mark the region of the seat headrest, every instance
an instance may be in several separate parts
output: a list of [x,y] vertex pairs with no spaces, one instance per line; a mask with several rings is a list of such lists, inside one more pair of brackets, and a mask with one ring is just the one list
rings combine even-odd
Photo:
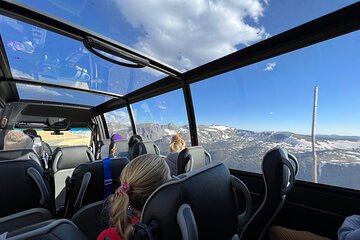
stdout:
[[160,239],[183,239],[176,218],[178,210],[182,204],[187,203],[191,208],[195,217],[199,235],[199,239],[230,239],[236,233],[237,225],[237,210],[235,196],[231,183],[231,179],[229,171],[225,165],[221,163],[208,165],[190,172],[183,174],[159,187],[147,200],[143,209],[141,222],[147,225],[154,219],[159,225]]
[[[293,185],[295,181],[295,176],[298,170],[298,164],[296,159],[293,155],[289,154],[285,148],[274,148],[266,153],[263,159],[262,164],[262,168],[264,180],[266,184],[267,191],[271,192],[273,195],[280,196],[284,195],[293,188]],[[294,162],[292,165],[290,161]]]
[[65,169],[69,169],[74,168],[80,164],[92,161],[94,161],[94,157],[92,152],[90,151],[89,147],[88,147],[84,145],[80,146],[75,146],[59,147],[54,150],[53,157],[53,169],[55,172],[59,170]]
[[116,148],[115,152],[115,156],[116,156],[120,153],[127,153],[129,150],[128,141],[126,140],[117,140],[119,141],[115,141],[111,143],[109,148],[112,149],[114,147]]
[[177,162],[177,174],[181,174],[206,165],[210,163],[211,161],[210,155],[206,152],[204,148],[200,146],[196,146],[192,147],[188,147],[182,150],[179,154]]
[[38,156],[34,151],[33,149],[15,149],[13,150],[0,150],[0,161],[5,160],[22,160],[31,159],[35,161],[40,165],[42,165]]
[[133,150],[133,155],[132,153],[133,158],[134,158],[141,155],[146,154],[155,154],[159,155],[159,148],[151,141],[147,141],[143,142],[139,142],[134,145]]

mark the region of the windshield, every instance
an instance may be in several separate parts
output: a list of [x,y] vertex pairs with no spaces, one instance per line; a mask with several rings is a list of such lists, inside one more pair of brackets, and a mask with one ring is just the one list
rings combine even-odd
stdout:
[[[90,144],[91,134],[91,130],[87,128],[72,128],[71,130],[65,131],[61,131],[59,135],[55,135],[53,131],[46,131],[42,129],[35,129],[37,133],[37,135],[41,136],[42,140],[48,144],[53,148],[60,146],[88,145],[87,146]],[[22,128],[18,130],[24,131],[22,130],[26,130]]]

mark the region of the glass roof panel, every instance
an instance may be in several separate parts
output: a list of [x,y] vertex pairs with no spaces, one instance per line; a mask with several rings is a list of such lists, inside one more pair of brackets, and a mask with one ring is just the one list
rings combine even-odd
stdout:
[[97,90],[115,93],[120,95],[124,95],[137,89],[163,78],[165,74],[147,67],[143,68],[129,68],[111,63],[93,54],[84,47],[83,43],[75,40],[35,26],[0,15],[0,32],[13,76],[14,78],[60,84],[79,88]]
[[40,1],[28,0],[15,0],[17,2],[65,20],[103,35],[134,48],[182,71],[186,71],[280,33],[334,11],[356,2],[358,0],[327,1],[321,0],[294,0],[284,1],[262,0],[239,0],[217,1],[209,0],[187,1],[174,1],[162,0],[152,1],[130,0],[79,0],[75,1],[69,0],[44,0]]
[[92,106],[96,106],[105,102],[111,99],[110,97],[102,96],[94,94],[64,89],[55,88],[25,84],[21,84],[17,83],[16,85],[17,87],[20,99],[25,100],[47,101],[54,102],[65,103],[79,105]]

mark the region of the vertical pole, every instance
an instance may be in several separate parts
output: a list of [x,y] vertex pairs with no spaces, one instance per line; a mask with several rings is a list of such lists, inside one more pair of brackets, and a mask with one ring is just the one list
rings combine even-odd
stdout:
[[198,139],[196,121],[195,116],[193,103],[192,99],[191,90],[189,84],[184,80],[183,79],[182,84],[183,92],[186,106],[188,119],[190,134],[192,146],[198,146]]
[[315,130],[316,132],[316,124],[317,106],[318,90],[318,86],[315,86],[314,93],[313,113],[312,124],[312,143],[313,161],[313,182],[316,183],[318,182],[318,176],[317,165],[318,167],[317,160],[316,150],[315,147],[316,135]]
[[130,121],[132,127],[133,135],[137,134],[137,130],[135,122],[135,120],[131,104],[128,103],[130,102],[126,99],[125,99],[128,112]]

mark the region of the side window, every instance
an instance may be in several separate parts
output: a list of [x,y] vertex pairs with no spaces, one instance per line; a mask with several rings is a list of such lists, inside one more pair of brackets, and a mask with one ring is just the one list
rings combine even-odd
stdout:
[[[360,86],[359,78],[360,74],[360,62],[359,53],[360,32],[358,31],[239,69],[191,85],[200,143],[210,150],[213,160],[224,162],[231,168],[260,173],[262,158],[267,151],[277,146],[283,146],[291,153],[295,154],[299,161],[300,170],[297,179],[356,189],[360,189],[359,175],[360,171],[360,129],[358,120],[360,116],[360,100],[359,96]],[[314,162],[311,137],[314,100],[314,92],[316,85],[318,89],[315,148],[317,159],[316,170],[313,166]],[[319,175],[317,181],[312,177],[315,169]]]
[[127,109],[128,108],[121,108],[104,114],[106,122],[110,137],[115,133],[120,134],[126,139],[130,139],[128,138],[133,135],[129,116]]
[[161,155],[167,155],[169,152],[169,146],[171,138],[174,134],[179,134],[183,136],[187,142],[188,147],[190,144],[189,129],[188,125],[187,114],[182,90],[177,90],[164,94],[139,102],[132,105],[135,117],[137,132],[146,140],[150,140],[155,142],[155,144],[159,146]]

